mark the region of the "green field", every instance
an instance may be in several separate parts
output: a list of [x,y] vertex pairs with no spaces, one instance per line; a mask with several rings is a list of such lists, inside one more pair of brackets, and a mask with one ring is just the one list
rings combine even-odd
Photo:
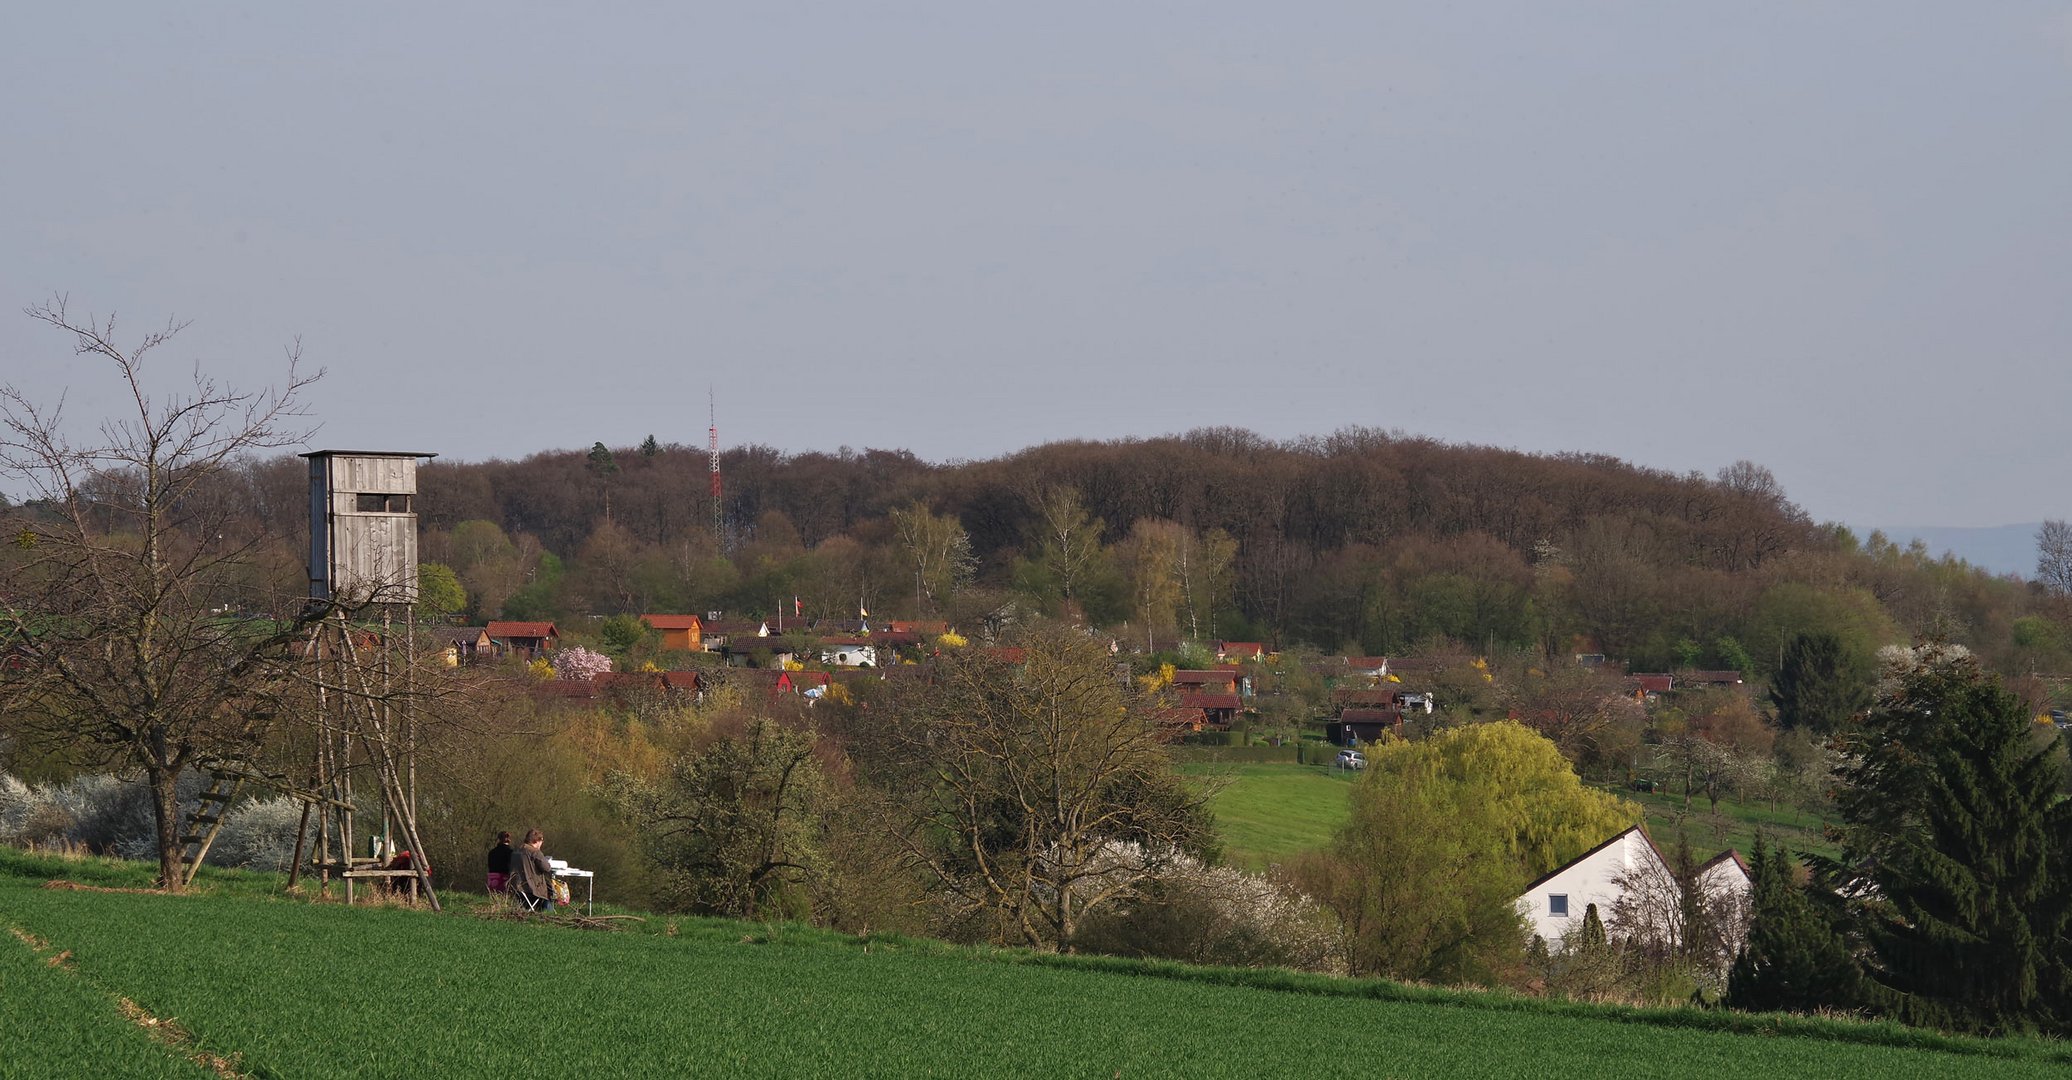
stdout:
[[[1180,767],[1185,774],[1218,778],[1223,785],[1212,803],[1229,862],[1256,871],[1288,855],[1326,846],[1349,813],[1348,786],[1359,775],[1325,767],[1283,763],[1217,764],[1197,761]],[[1748,855],[1759,828],[1772,847],[1781,843],[1800,854],[1836,855],[1836,845],[1822,834],[1823,819],[1802,810],[1759,802],[1722,801],[1716,815],[1703,797],[1694,798],[1686,815],[1681,794],[1637,792],[1623,786],[1597,785],[1642,806],[1650,833],[1667,850],[1680,832],[1688,836],[1694,854],[1703,859],[1731,846]]]
[[1716,815],[1703,795],[1694,795],[1687,815],[1682,794],[1663,791],[1644,793],[1621,787],[1604,788],[1644,806],[1647,827],[1659,845],[1668,850],[1681,830],[1689,839],[1692,851],[1701,861],[1731,846],[1746,855],[1752,850],[1758,828],[1771,848],[1781,844],[1798,854],[1838,855],[1837,846],[1823,835],[1823,819],[1798,809],[1761,802],[1722,800]]
[[[196,896],[47,890],[39,876],[97,871],[0,854],[0,923],[13,932],[0,934],[0,1076],[202,1076],[182,1054],[217,1054],[249,1077],[505,1076],[1002,1076],[1690,1076],[1732,1068],[1774,1075],[1949,1076],[2059,1075],[2062,1050],[2042,1042],[1947,1040],[1886,1026],[1692,1012],[1607,1009],[1317,977],[952,948],[941,943],[852,938],[817,930],[704,920],[655,920],[625,933],[270,898],[245,880]],[[141,1040],[118,1008],[122,997],[187,1033],[182,1049]]]
[[1325,767],[1288,763],[1196,764],[1182,765],[1184,774],[1214,777],[1224,785],[1211,803],[1230,863],[1258,870],[1282,857],[1327,845],[1349,813],[1349,788],[1356,774]]

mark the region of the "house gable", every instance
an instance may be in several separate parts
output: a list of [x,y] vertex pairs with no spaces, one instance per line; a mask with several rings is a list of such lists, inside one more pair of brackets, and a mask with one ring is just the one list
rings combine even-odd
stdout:
[[1601,920],[1609,922],[1614,905],[1623,893],[1618,881],[1649,865],[1667,874],[1667,862],[1643,829],[1637,825],[1614,836],[1530,885],[1515,903],[1533,933],[1556,947],[1564,934],[1582,925],[1589,905],[1595,904]]
[[667,650],[700,651],[704,648],[704,621],[697,615],[643,614],[640,619],[661,635],[661,648]]

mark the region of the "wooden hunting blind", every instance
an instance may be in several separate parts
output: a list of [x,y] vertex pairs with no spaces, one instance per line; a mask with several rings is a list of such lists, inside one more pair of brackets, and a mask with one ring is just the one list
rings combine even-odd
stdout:
[[[316,740],[311,791],[304,802],[318,820],[311,866],[321,883],[342,879],[348,904],[353,900],[355,881],[370,879],[420,894],[437,909],[417,821],[415,753],[418,735],[414,606],[417,596],[417,463],[430,453],[326,450],[308,453],[310,522],[309,597],[330,609],[309,637],[306,659],[315,668],[317,692]],[[379,809],[379,825],[364,853],[355,835],[360,815]],[[409,861],[394,857],[398,840],[412,854]]]
[[435,456],[431,453],[324,450],[300,455],[309,461],[310,503],[309,595],[313,599],[358,604],[414,604],[417,594],[417,518],[415,512],[418,460]]

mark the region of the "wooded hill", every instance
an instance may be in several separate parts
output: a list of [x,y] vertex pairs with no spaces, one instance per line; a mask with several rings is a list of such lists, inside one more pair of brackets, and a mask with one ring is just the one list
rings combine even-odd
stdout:
[[[860,604],[879,616],[936,616],[967,623],[1004,606],[1076,615],[1143,641],[1226,638],[1357,654],[1404,654],[1445,638],[1477,651],[1603,652],[1645,671],[1697,666],[1768,672],[1793,633],[1834,632],[1865,661],[1876,646],[1929,634],[1967,643],[2005,672],[2066,670],[2063,610],[2044,590],[1808,519],[1762,467],[1741,461],[1710,477],[1648,469],[1598,454],[1535,455],[1360,428],[1282,443],[1224,427],[1159,438],[1047,444],[994,460],[932,464],[900,450],[785,453],[761,444],[724,451],[723,536],[716,536],[705,453],[672,443],[537,454],[519,461],[434,462],[420,472],[424,560],[451,566],[466,589],[465,616],[555,618],[649,612],[763,614],[852,617]],[[272,531],[295,537],[303,507],[301,463],[287,459],[253,467],[251,500]]]

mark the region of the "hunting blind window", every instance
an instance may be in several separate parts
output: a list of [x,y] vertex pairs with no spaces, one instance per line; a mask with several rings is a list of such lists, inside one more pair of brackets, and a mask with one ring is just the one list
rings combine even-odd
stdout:
[[357,495],[356,510],[361,513],[411,513],[411,496],[406,494],[361,493]]

